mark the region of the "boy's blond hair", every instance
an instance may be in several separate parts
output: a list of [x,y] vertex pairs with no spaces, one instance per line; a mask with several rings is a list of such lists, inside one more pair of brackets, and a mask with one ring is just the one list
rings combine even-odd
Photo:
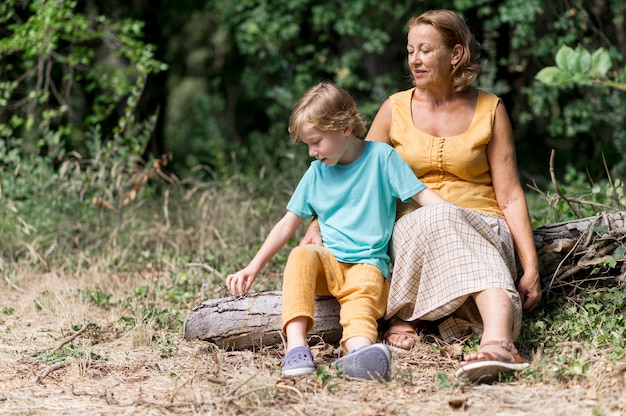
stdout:
[[365,123],[358,111],[355,101],[347,91],[329,82],[321,82],[309,89],[294,106],[289,122],[289,132],[291,139],[295,142],[300,141],[299,132],[303,124],[308,122],[315,128],[322,131],[335,131],[342,130],[348,126],[352,126],[353,132],[357,137],[362,138],[366,131]]

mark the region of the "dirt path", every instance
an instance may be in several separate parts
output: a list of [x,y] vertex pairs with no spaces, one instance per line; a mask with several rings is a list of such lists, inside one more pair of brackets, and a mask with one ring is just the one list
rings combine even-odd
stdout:
[[186,342],[177,331],[163,329],[156,318],[144,323],[129,325],[128,320],[141,314],[137,305],[117,303],[112,307],[103,307],[86,298],[84,289],[96,287],[121,299],[120,293],[130,293],[145,282],[101,274],[77,277],[55,274],[35,275],[26,273],[10,279],[14,286],[0,280],[0,415],[189,415],[196,414],[219,415],[454,415],[617,415],[626,413],[626,369],[604,367],[591,377],[565,385],[554,382],[528,380],[522,377],[505,384],[465,386],[453,379],[455,363],[443,354],[437,355],[431,344],[403,356],[394,355],[391,381],[385,384],[351,381],[338,377],[329,366],[336,354],[331,345],[318,345],[313,348],[318,368],[318,374],[298,380],[284,380],[280,378],[281,349],[276,347],[255,351],[225,351],[200,341]]

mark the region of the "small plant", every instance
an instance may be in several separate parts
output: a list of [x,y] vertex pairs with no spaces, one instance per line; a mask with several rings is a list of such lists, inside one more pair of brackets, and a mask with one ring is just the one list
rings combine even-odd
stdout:
[[94,304],[102,307],[106,307],[110,305],[109,301],[114,294],[104,292],[100,290],[97,286],[95,289],[87,288],[85,290],[85,298],[90,302]]
[[[323,386],[330,392],[337,389],[339,385],[337,381],[332,374],[328,371],[328,367],[324,366],[319,366],[316,371],[316,375],[320,380]],[[342,377],[343,373],[341,369],[337,369],[337,377]]]
[[480,340],[481,336],[480,333],[474,332],[466,339],[463,345],[463,355],[471,354],[472,353],[478,350],[480,346]]
[[176,351],[174,345],[173,345],[171,340],[165,335],[159,340],[157,344],[160,352],[160,357],[163,358],[168,358],[174,355],[175,351]]
[[157,285],[142,284],[136,288],[133,293],[127,296],[127,300],[122,302],[127,305],[126,308],[129,313],[120,317],[120,321],[130,327],[135,327],[141,325],[150,324],[156,329],[173,329],[178,330],[182,328],[183,322],[182,312],[174,308],[169,308],[163,300],[168,300],[167,289]]
[[102,361],[108,361],[108,356],[95,353],[93,350],[85,351],[82,349],[82,345],[80,342],[76,344],[70,343],[65,347],[51,351],[44,351],[34,354],[33,357],[45,363],[50,365],[70,359],[83,358]]
[[555,356],[550,365],[550,371],[553,377],[558,380],[563,380],[565,381],[587,376],[589,371],[589,363],[585,361],[583,357],[577,357],[567,353]]
[[443,390],[448,389],[452,386],[452,384],[449,379],[447,374],[444,372],[437,372],[437,380],[439,388],[439,389]]

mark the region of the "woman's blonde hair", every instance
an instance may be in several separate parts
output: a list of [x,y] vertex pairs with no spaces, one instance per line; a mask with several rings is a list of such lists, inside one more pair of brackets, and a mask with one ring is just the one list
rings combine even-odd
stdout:
[[289,122],[289,132],[291,139],[295,142],[300,141],[299,133],[301,126],[305,123],[309,123],[315,128],[322,131],[334,131],[341,130],[352,125],[353,132],[357,137],[362,138],[366,131],[365,123],[358,111],[357,105],[351,95],[345,90],[329,82],[321,82],[309,89],[300,99],[293,108]]
[[452,70],[452,84],[455,91],[458,92],[465,91],[473,84],[477,77],[481,67],[480,56],[480,45],[471,32],[464,20],[455,12],[448,10],[431,10],[410,19],[406,25],[409,31],[414,27],[418,25],[425,24],[430,25],[439,32],[443,40],[445,48],[453,49],[458,43],[463,49],[463,53],[460,60]]

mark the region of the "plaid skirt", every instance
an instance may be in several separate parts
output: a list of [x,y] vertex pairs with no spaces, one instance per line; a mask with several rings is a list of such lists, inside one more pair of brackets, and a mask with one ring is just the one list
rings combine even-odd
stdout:
[[482,320],[471,294],[492,288],[501,288],[507,292],[513,305],[512,337],[515,341],[520,331],[522,308],[515,282],[517,276],[514,246],[510,232],[503,217],[485,214],[446,203],[425,206],[401,217],[395,224],[391,248],[393,265],[387,310],[384,318],[389,319],[395,316],[406,321],[422,320],[439,322],[438,329],[442,338],[447,341],[461,338],[475,331],[482,332]]

